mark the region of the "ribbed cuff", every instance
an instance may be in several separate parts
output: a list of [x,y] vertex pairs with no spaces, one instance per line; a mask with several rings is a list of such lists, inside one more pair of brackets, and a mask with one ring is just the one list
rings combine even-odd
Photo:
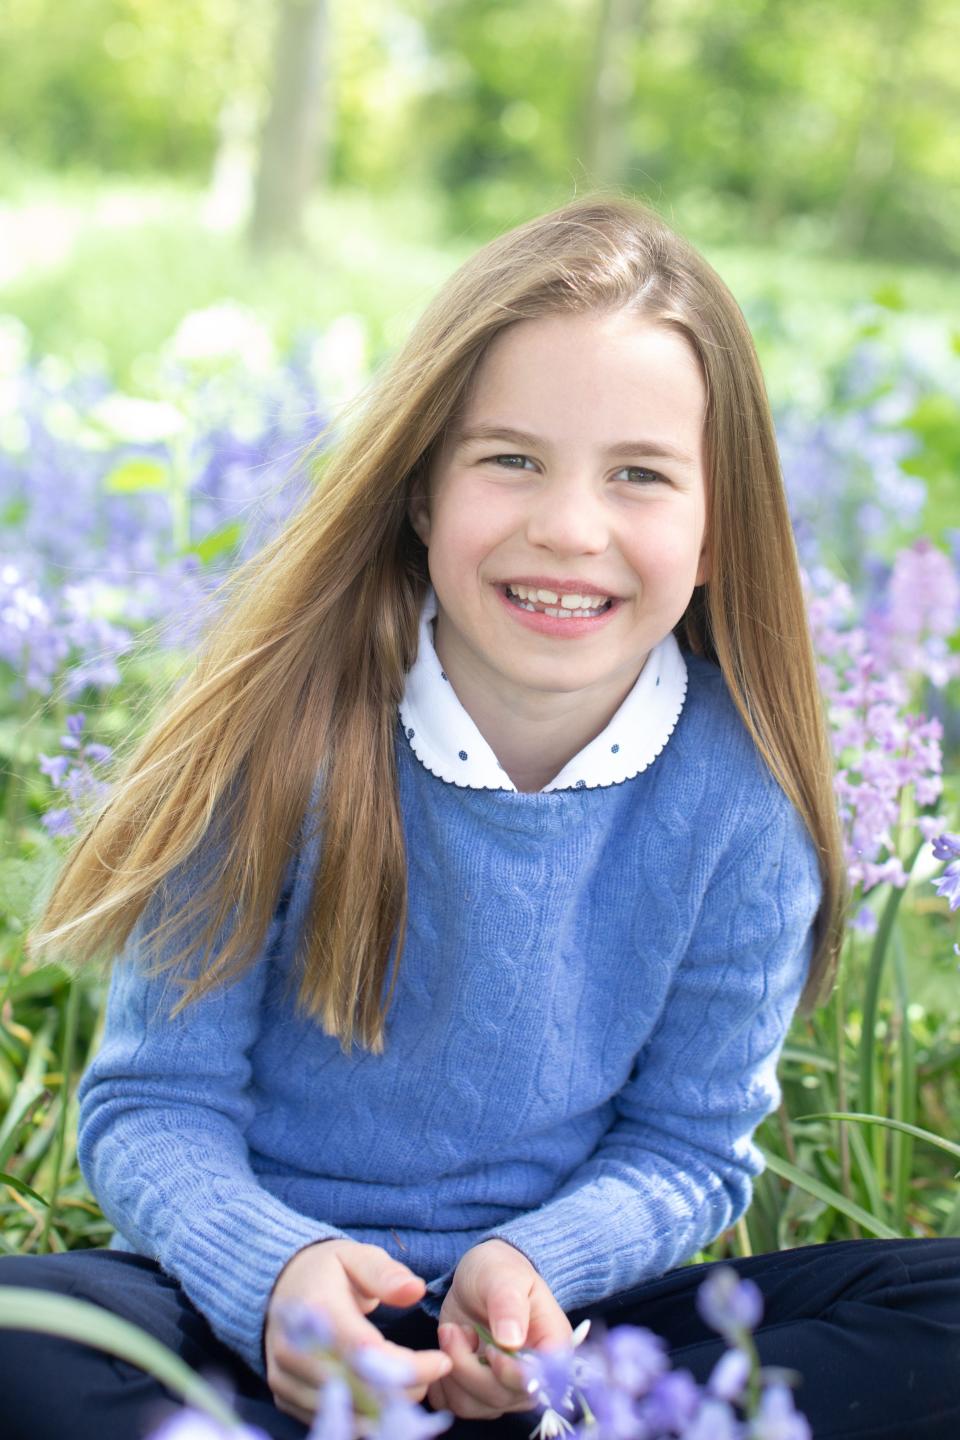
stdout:
[[255,1373],[265,1378],[263,1331],[270,1294],[284,1266],[295,1254],[314,1242],[335,1238],[350,1239],[346,1232],[296,1213],[260,1187],[176,1227],[166,1242],[159,1263],[176,1278],[221,1341],[237,1352]]

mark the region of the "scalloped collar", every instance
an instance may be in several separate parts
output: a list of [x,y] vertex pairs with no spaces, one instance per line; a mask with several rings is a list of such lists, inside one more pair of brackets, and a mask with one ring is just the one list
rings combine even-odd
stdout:
[[[575,755],[539,793],[578,788],[594,788],[620,784],[646,770],[664,748],[680,716],[686,696],[688,679],[686,662],[672,632],[650,651],[640,676],[604,730]],[[512,791],[517,789],[458,698],[442,669],[434,646],[432,622],[437,613],[437,596],[430,586],[421,613],[417,659],[407,675],[399,712],[407,741],[420,762],[436,777],[463,788]]]

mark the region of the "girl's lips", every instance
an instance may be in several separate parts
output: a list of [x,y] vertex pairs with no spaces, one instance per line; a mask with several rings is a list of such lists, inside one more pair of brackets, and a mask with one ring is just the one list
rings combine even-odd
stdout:
[[619,607],[620,601],[612,598],[608,608],[594,617],[562,619],[539,612],[525,610],[507,596],[505,585],[496,585],[495,589],[502,603],[518,623],[535,632],[546,636],[571,639],[594,633],[607,622]]

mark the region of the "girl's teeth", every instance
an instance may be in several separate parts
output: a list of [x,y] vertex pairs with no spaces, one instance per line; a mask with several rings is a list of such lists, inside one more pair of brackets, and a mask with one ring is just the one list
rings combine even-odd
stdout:
[[513,586],[509,585],[505,588],[513,597],[548,607],[559,605],[563,611],[575,612],[596,610],[605,607],[608,598],[603,595],[585,595],[576,593],[561,595],[551,590],[519,585]]
[[[526,587],[505,586],[507,594],[513,603],[531,613],[543,613],[555,618],[594,618],[605,610],[608,602],[605,597],[595,596],[561,596],[559,605],[544,604],[542,597],[547,593],[556,601],[555,592],[547,592]],[[590,601],[596,602],[590,607]]]

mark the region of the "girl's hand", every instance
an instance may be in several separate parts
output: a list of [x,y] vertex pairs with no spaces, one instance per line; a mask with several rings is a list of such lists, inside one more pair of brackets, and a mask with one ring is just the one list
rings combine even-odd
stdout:
[[[449,1377],[432,1381],[426,1395],[433,1410],[445,1409],[462,1419],[496,1419],[505,1413],[534,1409],[519,1364],[480,1341],[473,1322],[479,1322],[492,1333],[496,1342],[514,1348],[552,1349],[572,1346],[572,1326],[544,1280],[522,1253],[502,1240],[484,1241],[465,1253],[457,1266],[451,1287],[443,1302],[438,1323],[441,1346],[454,1362]],[[512,1322],[518,1327],[515,1339],[502,1328]],[[488,1364],[480,1364],[483,1354]]]
[[378,1328],[364,1318],[382,1302],[402,1308],[415,1304],[425,1292],[425,1282],[380,1246],[347,1240],[333,1239],[314,1243],[297,1253],[284,1267],[270,1297],[264,1331],[266,1378],[278,1409],[308,1425],[313,1421],[323,1378],[317,1358],[296,1350],[286,1341],[276,1312],[277,1302],[292,1300],[322,1308],[334,1333],[334,1343],[339,1353],[366,1345],[382,1347],[409,1363],[413,1379],[404,1393],[412,1403],[423,1401],[429,1384],[450,1372],[453,1361],[439,1350],[414,1351],[386,1340]]

